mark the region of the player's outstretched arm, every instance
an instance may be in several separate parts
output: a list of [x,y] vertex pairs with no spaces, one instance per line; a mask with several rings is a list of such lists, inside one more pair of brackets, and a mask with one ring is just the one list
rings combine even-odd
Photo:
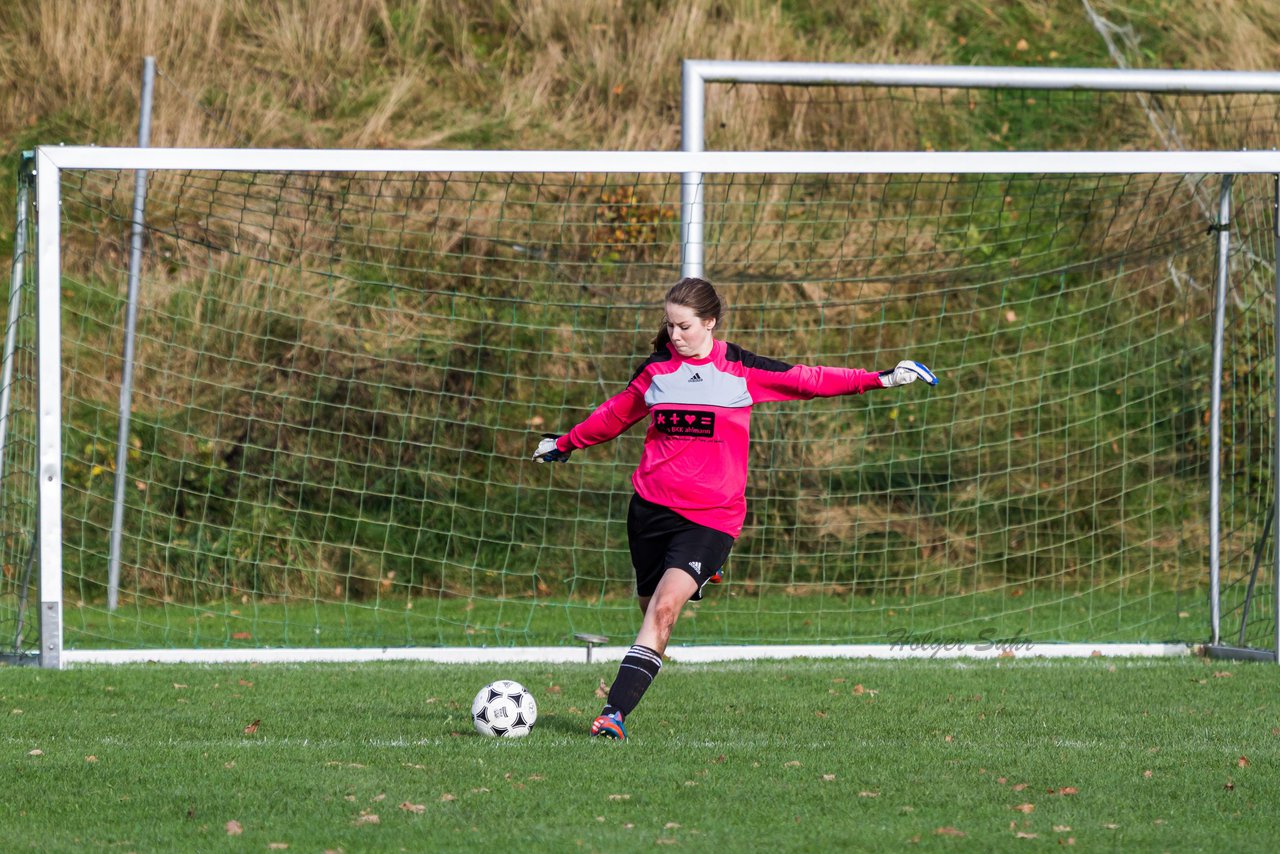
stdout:
[[540,441],[533,455],[533,460],[539,463],[563,463],[568,461],[573,451],[562,451],[558,449],[556,442],[560,435],[545,433]]
[[879,372],[880,379],[884,387],[894,387],[908,384],[920,379],[931,385],[938,385],[938,379],[934,373],[922,363],[912,360],[903,360],[893,369]]

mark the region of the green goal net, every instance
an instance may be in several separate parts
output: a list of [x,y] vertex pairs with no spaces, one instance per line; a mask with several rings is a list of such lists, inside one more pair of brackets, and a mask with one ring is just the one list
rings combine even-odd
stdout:
[[[614,154],[603,169],[567,161],[561,171],[535,171],[495,157],[495,167],[380,168],[380,152],[351,153],[351,168],[236,168],[225,151],[208,168],[171,168],[151,154],[124,494],[118,607],[107,606],[134,165],[150,155],[133,151],[112,167],[62,169],[59,246],[63,642],[67,650],[562,646],[584,631],[628,642],[638,625],[624,524],[643,428],[551,467],[529,461],[540,433],[565,431],[629,381],[661,319],[661,294],[680,275],[680,170]],[[706,273],[728,301],[722,337],[782,361],[880,369],[914,357],[940,374],[939,386],[755,408],[747,522],[718,589],[685,610],[674,645],[1205,640],[1208,614],[1210,408],[1218,237],[1203,200],[1218,198],[1224,172],[1141,171],[1150,156],[1132,155],[1126,172],[1074,170],[1028,155],[1007,172],[974,171],[965,160],[921,159],[912,171],[813,171],[807,155],[776,155],[768,168],[721,154],[721,172],[703,171]],[[1242,174],[1233,185],[1224,389],[1223,573],[1246,584],[1272,495],[1274,304],[1273,179]],[[3,628],[14,627],[23,565],[33,543],[34,507],[32,370],[18,380],[6,445]]]

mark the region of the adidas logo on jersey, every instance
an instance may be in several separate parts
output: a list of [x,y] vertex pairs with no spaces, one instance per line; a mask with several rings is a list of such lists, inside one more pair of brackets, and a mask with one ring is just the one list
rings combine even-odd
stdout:
[[696,382],[703,382],[703,379],[701,378],[699,373],[695,372],[692,377],[687,381],[691,383]]
[[701,567],[702,565],[700,561],[690,561],[689,566],[697,572],[701,572]]

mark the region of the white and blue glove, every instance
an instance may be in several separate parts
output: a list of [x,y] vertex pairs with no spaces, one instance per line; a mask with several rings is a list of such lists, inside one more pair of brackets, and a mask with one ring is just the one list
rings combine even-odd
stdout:
[[893,387],[905,385],[920,379],[931,385],[938,385],[938,379],[934,373],[922,363],[912,360],[903,360],[893,369],[879,372],[880,379],[884,387]]
[[555,444],[559,434],[543,434],[532,459],[539,463],[551,462],[556,463],[563,463],[568,461],[572,451],[560,451]]

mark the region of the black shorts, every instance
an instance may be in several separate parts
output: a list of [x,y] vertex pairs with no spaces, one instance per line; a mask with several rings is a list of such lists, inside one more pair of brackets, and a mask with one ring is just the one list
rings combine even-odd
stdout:
[[697,524],[667,508],[634,495],[631,500],[628,516],[628,535],[631,557],[636,576],[636,592],[639,597],[651,597],[667,568],[680,568],[697,582],[698,588],[690,599],[701,600],[703,586],[725,564],[735,539],[726,533]]

